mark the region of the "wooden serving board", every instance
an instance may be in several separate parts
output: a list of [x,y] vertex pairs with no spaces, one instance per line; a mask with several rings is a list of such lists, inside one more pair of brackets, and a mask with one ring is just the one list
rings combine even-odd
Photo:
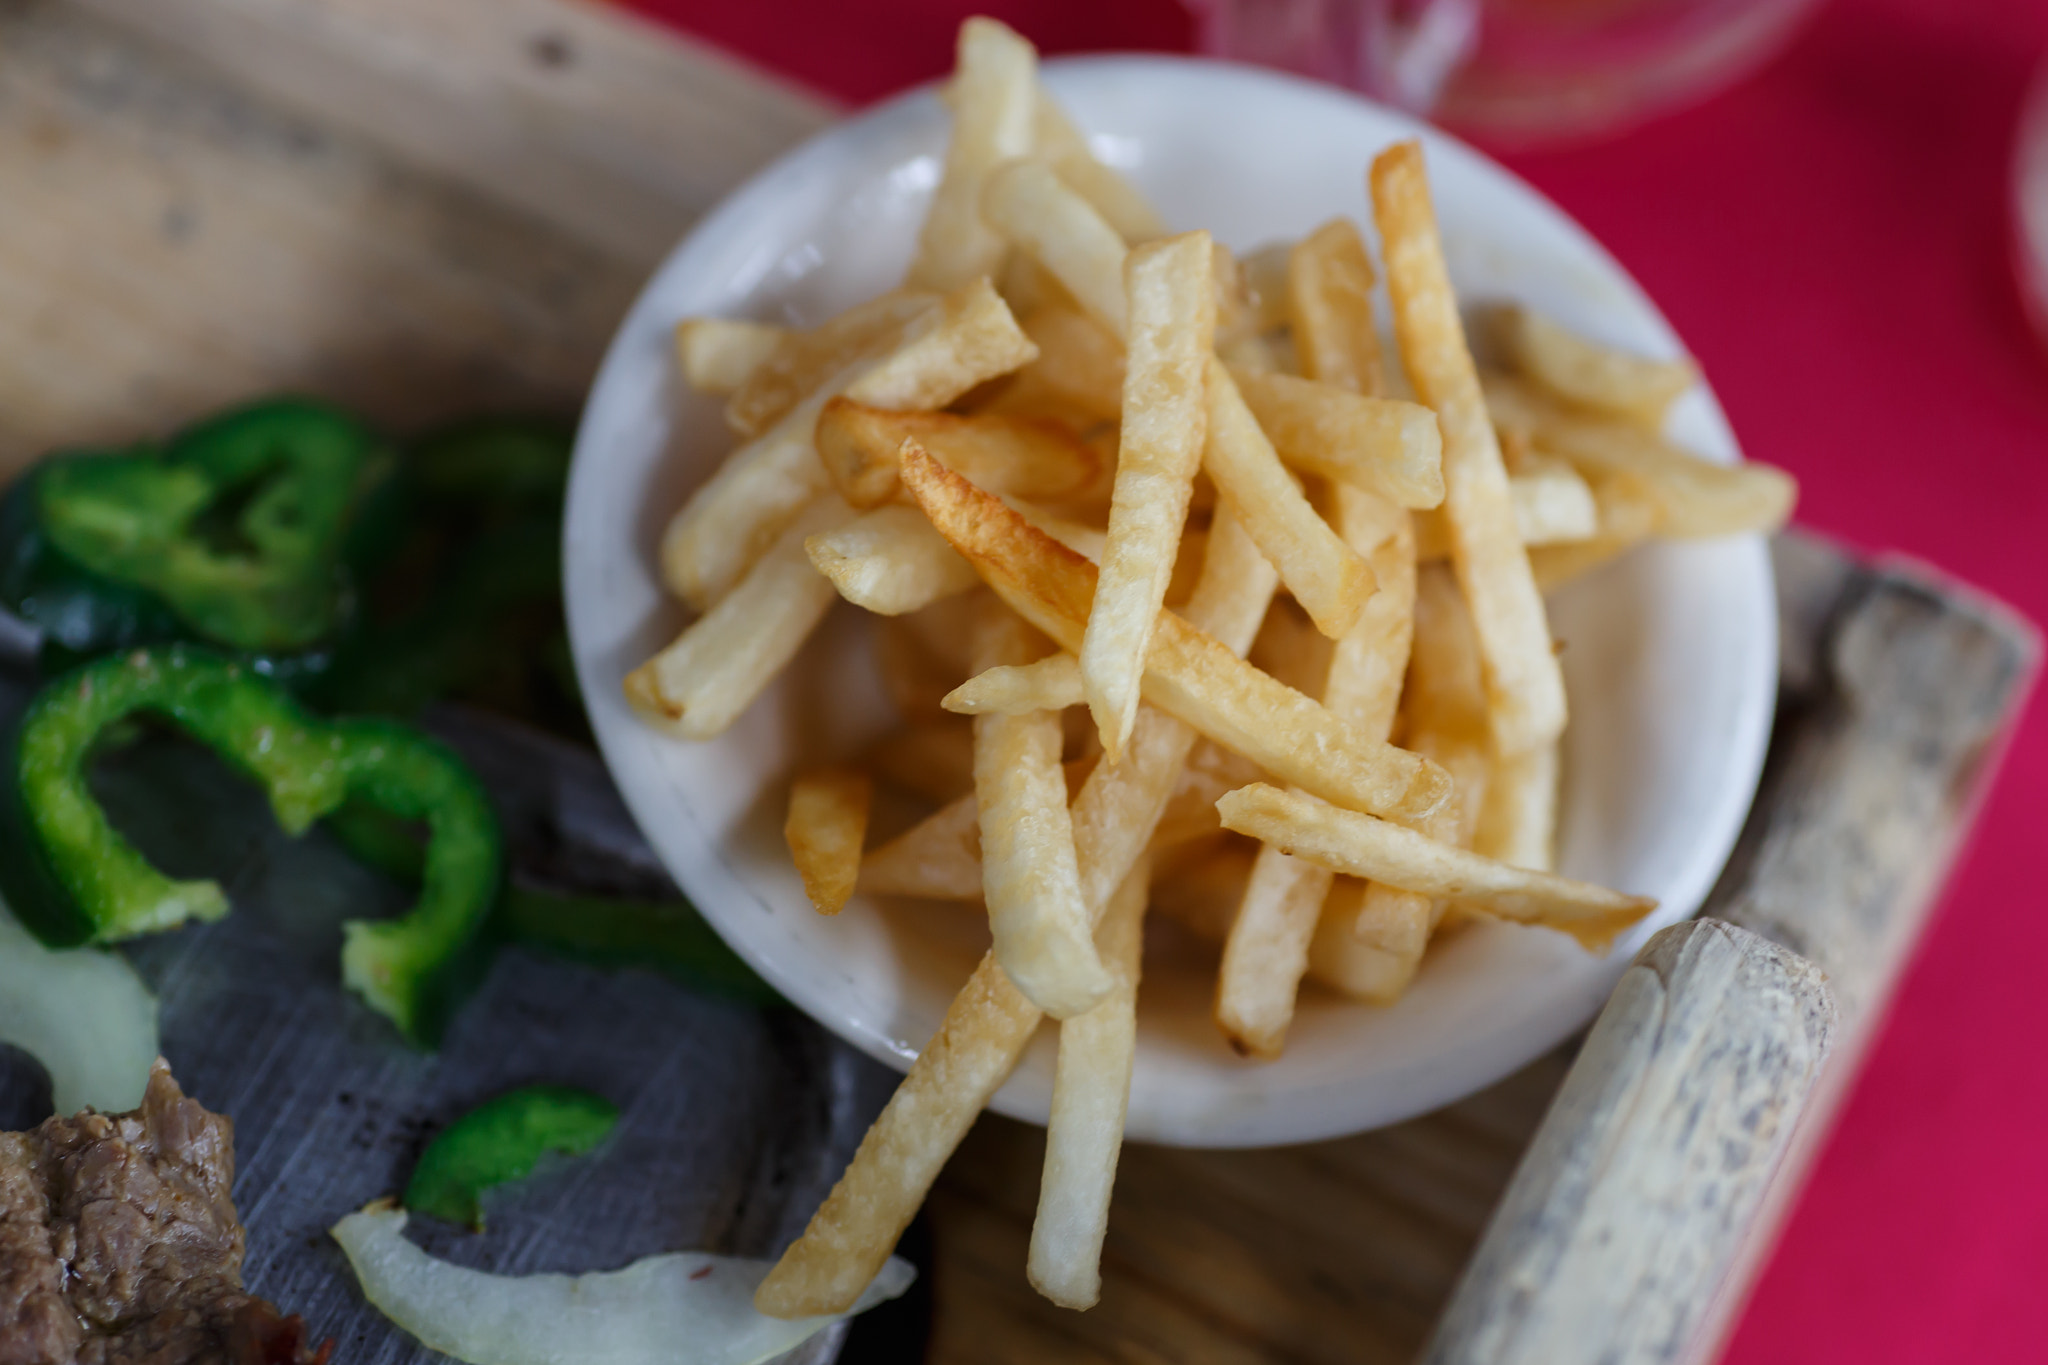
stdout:
[[[1809,540],[1779,543],[1786,689],[1763,795],[1708,913],[1653,940],[1576,1059],[1569,1048],[1437,1115],[1342,1141],[1242,1154],[1129,1147],[1119,1173],[1100,1305],[1084,1315],[1055,1310],[1027,1288],[1022,1266],[1044,1143],[1039,1131],[991,1116],[976,1127],[930,1200],[934,1361],[1482,1361],[1709,1360],[1908,953],[2039,652],[2028,628],[1994,606],[1916,569],[1860,566]],[[59,445],[124,441],[161,432],[222,403],[286,387],[338,399],[399,430],[484,406],[572,412],[621,313],[662,252],[719,194],[831,116],[820,103],[608,9],[553,0],[0,0],[0,473]],[[1692,1113],[1740,1120],[1726,1130],[1676,1121]]]

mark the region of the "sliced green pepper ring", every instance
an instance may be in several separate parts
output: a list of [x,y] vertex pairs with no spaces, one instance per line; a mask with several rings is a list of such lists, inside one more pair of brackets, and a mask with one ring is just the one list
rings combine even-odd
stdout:
[[[337,409],[300,399],[271,399],[225,414],[177,435],[162,450],[62,456],[46,461],[30,478],[31,528],[40,544],[85,577],[159,603],[189,634],[228,649],[270,654],[307,649],[333,637],[351,609],[351,590],[343,562],[358,506],[391,474],[396,457],[373,433]],[[112,614],[94,631],[77,621],[46,626],[66,647],[82,653],[124,646],[140,637],[122,632],[123,621]],[[39,578],[60,584],[67,576],[45,566]],[[22,553],[12,540],[7,558],[20,561]]]
[[400,919],[347,922],[342,959],[344,981],[416,1042],[432,1040],[461,962],[497,901],[502,874],[502,837],[490,801],[468,768],[440,743],[396,722],[370,719],[321,720],[308,714],[276,683],[206,650],[179,645],[108,656],[52,681],[32,701],[12,739],[0,788],[0,889],[30,930],[50,946],[122,940],[225,914],[229,904],[217,882],[173,880],[154,868],[111,824],[87,785],[86,766],[94,743],[110,725],[141,711],[165,717],[264,787],[281,827],[296,835],[352,798],[401,820],[425,822],[428,834],[419,899]]

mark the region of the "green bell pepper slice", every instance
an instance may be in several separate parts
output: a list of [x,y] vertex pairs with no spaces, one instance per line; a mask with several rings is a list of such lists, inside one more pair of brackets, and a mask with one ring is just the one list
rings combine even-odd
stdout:
[[404,1207],[482,1232],[484,1225],[481,1198],[485,1190],[527,1177],[545,1154],[582,1155],[600,1144],[617,1124],[618,1108],[603,1097],[569,1086],[533,1085],[502,1094],[470,1111],[437,1136],[422,1154],[402,1199]]
[[344,562],[359,545],[365,507],[375,502],[394,469],[396,456],[380,439],[344,412],[308,400],[279,398],[248,405],[181,432],[162,448],[52,456],[15,485],[0,516],[0,600],[44,631],[53,644],[77,657],[143,644],[184,637],[251,655],[287,655],[327,645],[345,627],[355,596]]
[[87,785],[86,766],[96,739],[136,712],[163,716],[264,787],[279,825],[295,836],[348,801],[427,827],[419,896],[410,912],[395,920],[347,922],[342,957],[343,981],[415,1042],[436,1037],[469,949],[479,939],[499,894],[503,860],[502,835],[488,798],[466,766],[441,744],[397,722],[375,719],[324,720],[306,713],[280,685],[235,662],[191,645],[129,651],[90,663],[45,685],[23,715],[0,768],[0,889],[23,922],[49,946],[118,941],[226,914],[228,901],[215,881],[175,881],[157,870],[111,824]]

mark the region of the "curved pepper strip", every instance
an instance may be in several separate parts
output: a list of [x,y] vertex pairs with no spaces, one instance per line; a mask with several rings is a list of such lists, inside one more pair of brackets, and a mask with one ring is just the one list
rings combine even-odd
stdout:
[[362,515],[384,494],[396,458],[381,440],[345,413],[304,399],[272,399],[221,415],[177,435],[164,448],[52,456],[16,483],[0,512],[0,600],[40,628],[61,655],[87,657],[137,644],[189,637],[270,660],[278,670],[317,671],[353,609],[353,588],[343,563],[375,538],[377,516]]
[[351,798],[401,821],[424,821],[428,832],[418,901],[403,918],[344,924],[343,980],[416,1042],[433,1038],[466,952],[479,936],[496,901],[502,877],[502,837],[488,798],[467,768],[441,744],[397,722],[369,719],[321,720],[306,713],[279,685],[211,652],[183,645],[109,656],[55,680],[35,697],[14,734],[0,787],[0,888],[23,922],[49,946],[120,940],[226,914],[228,904],[219,884],[207,880],[176,881],[159,872],[112,826],[88,787],[85,767],[95,741],[113,724],[140,711],[165,717],[264,787],[281,827],[297,835]]

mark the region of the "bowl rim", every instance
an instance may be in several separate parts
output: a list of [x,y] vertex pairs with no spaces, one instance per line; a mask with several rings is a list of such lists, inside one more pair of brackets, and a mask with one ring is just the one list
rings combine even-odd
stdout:
[[[562,551],[567,623],[573,657],[599,751],[616,778],[621,766],[615,747],[646,736],[615,734],[588,701],[593,688],[616,690],[619,679],[599,670],[598,651],[579,636],[578,505],[595,500],[588,471],[598,457],[585,458],[604,394],[672,274],[686,274],[692,252],[744,226],[804,177],[838,163],[843,139],[894,122],[933,98],[943,82],[929,81],[889,97],[815,134],[769,163],[697,221],[650,275],[608,344],[579,424],[565,515]],[[1303,1079],[1289,1091],[1311,1101],[1294,1117],[1246,1124],[1226,1135],[1131,1131],[1126,1138],[1179,1145],[1249,1147],[1318,1140],[1394,1123],[1476,1091],[1532,1062],[1595,1014],[1628,963],[1609,959],[1596,991],[1559,992],[1514,1037],[1498,1036],[1484,1049],[1466,1045],[1464,1059],[1443,1069],[1455,1077],[1435,1099],[1358,1121],[1352,1115],[1360,1106],[1331,1102],[1357,1083],[1323,1077]],[[1619,286],[1670,335],[1678,336],[1654,301],[1596,238],[1526,180],[1454,135],[1355,93],[1292,74],[1214,58],[1154,53],[1100,53],[1046,59],[1040,68],[1055,91],[1068,80],[1165,75],[1244,82],[1370,112],[1483,165],[1537,211],[1555,217],[1582,241],[1608,281]],[[1682,918],[1696,914],[1735,845],[1761,779],[1775,701],[1778,644],[1777,607],[1768,552],[1761,536],[1750,536],[1749,556],[1761,567],[1765,616],[1755,646],[1762,703],[1748,697],[1731,740],[1740,775],[1725,782],[1703,822],[1698,863],[1708,868]],[[665,854],[662,860],[714,930],[784,997],[844,1041],[901,1072],[924,1044],[896,1039],[881,1024],[809,1002],[796,967],[728,928],[723,914],[708,907],[722,896],[702,897]],[[1043,1104],[1005,1085],[988,1107],[1027,1122],[1044,1123]],[[1703,378],[1699,387],[1713,421],[1740,455],[1714,392]],[[620,781],[621,794],[642,829],[651,828],[643,793]],[[735,886],[746,887],[740,871],[726,863],[721,870]],[[724,864],[709,833],[702,836],[714,862]],[[1567,1015],[1577,1021],[1560,1029],[1555,1022]]]

